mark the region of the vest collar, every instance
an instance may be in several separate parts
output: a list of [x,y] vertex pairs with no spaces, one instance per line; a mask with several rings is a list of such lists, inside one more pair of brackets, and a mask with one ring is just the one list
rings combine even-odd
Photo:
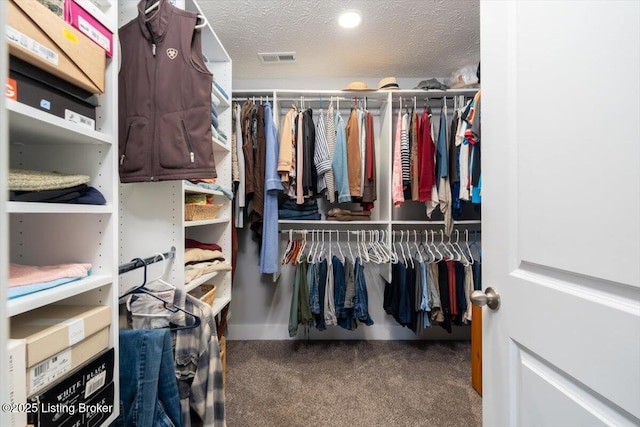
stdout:
[[172,5],[166,0],[159,0],[159,6],[148,14],[145,14],[145,9],[156,2],[154,1],[141,0],[138,4],[138,20],[143,36],[148,39],[157,42],[161,41],[166,32],[170,22]]

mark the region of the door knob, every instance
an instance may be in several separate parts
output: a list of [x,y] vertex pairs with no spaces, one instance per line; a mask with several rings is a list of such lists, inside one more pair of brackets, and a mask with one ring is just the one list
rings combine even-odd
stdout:
[[491,287],[487,287],[484,293],[480,290],[473,291],[470,297],[472,304],[481,307],[487,305],[490,309],[495,310],[499,309],[500,303],[500,296],[496,290]]

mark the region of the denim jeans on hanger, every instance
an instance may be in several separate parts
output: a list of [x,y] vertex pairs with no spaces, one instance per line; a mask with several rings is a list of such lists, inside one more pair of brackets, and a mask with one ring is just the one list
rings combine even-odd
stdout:
[[143,329],[141,330],[121,330],[119,334],[120,348],[119,352],[120,374],[120,414],[111,426],[134,427],[182,427],[182,417],[177,382],[175,374],[175,365],[169,329]]
[[354,317],[369,326],[373,325],[373,321],[368,312],[368,296],[364,274],[364,267],[361,262],[360,258],[356,258],[355,265],[355,274],[356,294],[354,306]]

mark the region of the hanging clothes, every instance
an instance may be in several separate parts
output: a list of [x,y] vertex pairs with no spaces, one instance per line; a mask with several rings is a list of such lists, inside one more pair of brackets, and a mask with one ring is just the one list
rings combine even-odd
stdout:
[[295,144],[295,134],[294,130],[295,126],[295,121],[297,114],[297,110],[293,106],[285,115],[282,122],[280,136],[279,151],[277,171],[280,175],[281,181],[285,189],[290,189],[292,174],[295,169],[295,152],[294,148]]
[[328,108],[326,124],[326,135],[329,158],[329,168],[325,175],[326,179],[327,190],[326,195],[327,199],[330,203],[334,203],[336,198],[336,187],[334,173],[333,163],[336,140],[336,132],[333,103],[331,103]]
[[431,130],[430,115],[425,107],[422,113],[420,131],[421,137],[419,141],[420,147],[419,190],[419,200],[423,202],[430,202],[432,198],[432,189],[435,184],[435,147],[431,135]]
[[420,139],[420,117],[414,109],[411,114],[410,133],[410,161],[411,183],[411,200],[415,201],[419,201],[419,169],[420,161],[419,157]]
[[376,161],[375,154],[375,145],[373,129],[373,117],[371,113],[367,111],[366,116],[366,143],[365,168],[362,206],[364,210],[370,210],[374,208],[373,204],[377,199]]
[[361,165],[361,155],[360,144],[358,110],[352,109],[345,128],[346,136],[346,146],[349,188],[349,193],[351,197],[360,197],[361,185],[360,187]]
[[277,136],[275,126],[273,122],[270,103],[265,103],[264,108],[265,144],[265,166],[264,189],[264,198],[262,240],[261,244],[259,270],[261,274],[272,273],[278,272],[279,265],[278,246],[278,194],[284,189],[277,171],[277,165],[279,149]]
[[255,107],[255,103],[248,101],[243,104],[241,111],[242,139],[243,143],[242,148],[245,160],[245,187],[246,201],[249,201],[252,197],[255,190],[255,164],[254,160],[255,156],[255,149],[256,143],[254,140],[254,134],[252,130],[252,118]]
[[336,143],[332,165],[334,173],[336,188],[338,195],[337,199],[339,203],[347,202],[351,202],[351,199],[347,153],[346,127],[339,111],[335,111],[334,126],[336,130]]
[[327,139],[325,121],[322,109],[320,109],[315,135],[316,136],[314,157],[314,161],[317,173],[317,192],[320,193],[327,189],[327,184],[326,175],[331,169],[331,165],[329,153],[329,149]]
[[235,140],[232,135],[232,141],[235,142],[235,148],[232,146],[232,151],[237,162],[237,177],[233,179],[237,182],[234,200],[235,214],[235,227],[240,228],[244,228],[244,209],[246,206],[246,174],[245,167],[246,165],[244,153],[244,143],[242,129],[242,115],[241,108],[236,102],[234,109],[234,116],[233,125]]
[[354,270],[355,284],[354,313],[353,312],[354,318],[368,326],[370,326],[374,323],[369,314],[368,309],[368,295],[364,272],[364,266],[360,258],[356,258]]
[[405,200],[411,200],[411,158],[409,136],[409,114],[405,113],[402,117],[401,138],[401,150],[402,170],[402,174],[403,196]]
[[394,207],[402,206],[405,200],[404,196],[403,183],[402,147],[401,149],[402,141],[402,115],[400,111],[398,113],[396,123],[396,131],[394,141],[394,149],[392,173],[392,198]]

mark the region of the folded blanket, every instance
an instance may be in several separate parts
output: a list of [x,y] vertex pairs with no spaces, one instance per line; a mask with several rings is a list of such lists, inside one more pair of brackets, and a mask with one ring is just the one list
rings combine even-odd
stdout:
[[184,261],[185,264],[194,262],[210,260],[218,258],[224,258],[224,254],[220,251],[215,251],[197,248],[190,248],[186,249],[185,248]]
[[333,208],[328,211],[328,215],[330,216],[345,215],[365,217],[370,217],[371,215],[371,211],[355,211],[344,209],[337,208]]
[[208,250],[217,251],[215,250],[221,251],[222,247],[219,245],[215,243],[203,243],[193,239],[186,238],[185,241],[185,248],[198,248]]
[[46,266],[32,266],[10,263],[8,287],[36,284],[67,278],[80,278],[88,276],[92,264],[85,264],[75,263]]
[[72,187],[89,182],[91,178],[87,175],[73,175],[54,172],[10,169],[8,176],[9,191],[37,191],[61,189]]

